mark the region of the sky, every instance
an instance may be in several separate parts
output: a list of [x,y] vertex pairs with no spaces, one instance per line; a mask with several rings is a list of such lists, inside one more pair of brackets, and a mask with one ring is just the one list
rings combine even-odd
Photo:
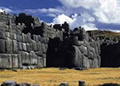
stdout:
[[76,27],[77,27],[81,26],[85,28],[85,30],[95,30],[99,29],[104,30],[111,30],[116,32],[120,32],[120,0],[0,0],[0,11],[4,10],[9,13],[13,14],[14,13],[25,13],[30,14],[36,17],[39,17],[41,21],[43,21],[49,24],[61,24],[65,22],[65,21],[69,23],[70,24],[70,28],[73,29]]

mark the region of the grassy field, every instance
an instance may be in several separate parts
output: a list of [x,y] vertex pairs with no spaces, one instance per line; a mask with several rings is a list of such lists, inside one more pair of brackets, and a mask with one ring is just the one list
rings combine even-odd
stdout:
[[0,84],[5,81],[8,80],[13,80],[19,82],[17,83],[22,83],[27,82],[31,84],[40,84],[40,86],[57,86],[62,82],[68,82],[70,86],[78,86],[78,81],[81,80],[85,81],[87,85],[88,86],[97,86],[104,83],[116,83],[120,84],[120,68],[105,68],[89,69],[81,71],[76,70],[72,69],[69,69],[61,70],[57,68],[44,68],[46,69],[41,69],[25,70],[18,70],[17,72],[8,70],[0,71]]

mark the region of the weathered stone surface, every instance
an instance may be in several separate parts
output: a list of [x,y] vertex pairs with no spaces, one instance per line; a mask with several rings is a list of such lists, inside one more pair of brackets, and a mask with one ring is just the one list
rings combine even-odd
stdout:
[[32,86],[28,83],[21,83],[19,84],[17,85],[19,86]]
[[32,49],[33,51],[37,51],[37,46],[35,41],[33,39],[32,44]]
[[38,57],[37,60],[37,66],[38,68],[45,67],[44,64],[44,58],[42,57]]
[[72,44],[75,45],[79,46],[80,45],[78,41],[79,41],[78,38],[78,36],[76,36],[72,38]]
[[23,50],[22,43],[23,42],[18,42],[18,47],[19,51],[22,51]]
[[30,65],[30,58],[29,53],[23,51],[21,52],[22,56],[21,54],[22,60],[22,65],[26,66]]
[[0,30],[0,39],[5,39],[6,37],[4,32]]
[[10,34],[11,33],[7,32],[5,34],[6,37],[10,38]]
[[34,86],[41,86],[37,84],[36,84],[31,85]]
[[83,59],[83,68],[90,68],[89,58],[88,60],[88,58],[84,56]]
[[79,81],[78,84],[79,82],[78,86],[85,86],[85,82],[83,81]]
[[9,38],[7,38],[6,43],[6,51],[8,54],[12,53],[12,40]]
[[17,40],[18,42],[22,42],[22,35],[17,35]]
[[70,85],[66,82],[62,82],[59,86],[68,86]]
[[33,65],[37,65],[37,56],[34,51],[31,51],[30,54],[30,60],[31,58],[30,62],[32,63],[29,64]]
[[27,46],[27,50],[28,52],[32,51],[32,43],[27,43],[26,46]]
[[22,43],[22,47],[23,51],[27,51],[27,48],[26,43]]
[[6,81],[0,86],[16,86],[18,84],[14,81]]
[[46,53],[47,49],[46,50],[45,44],[42,43],[41,46],[43,54],[44,53]]
[[31,34],[29,32],[27,35],[27,40],[26,41],[30,43],[32,39],[31,38]]
[[22,69],[22,53],[23,52],[19,51],[18,58],[18,68]]
[[0,66],[1,70],[3,67],[3,69],[8,68],[8,69],[12,68],[12,58],[10,54],[0,54]]
[[73,46],[75,54],[74,52],[74,54],[73,61],[74,67],[82,67],[82,54],[78,47],[77,46]]
[[19,53],[18,52],[18,42],[16,40],[12,40],[12,52],[15,54]]
[[82,45],[79,47],[79,48],[81,52],[85,55],[88,55],[88,51],[87,47],[86,47]]
[[1,39],[0,40],[0,53],[5,53],[6,52],[5,48],[6,48],[5,44],[5,40]]
[[99,86],[120,86],[120,84],[114,83],[105,83],[102,85]]
[[12,59],[12,68],[18,68],[18,63],[19,65],[18,60],[18,55],[17,54],[13,54],[11,55]]

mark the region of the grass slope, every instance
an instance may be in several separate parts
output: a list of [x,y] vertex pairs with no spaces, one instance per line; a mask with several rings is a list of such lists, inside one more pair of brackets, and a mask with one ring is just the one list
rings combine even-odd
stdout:
[[92,33],[96,36],[104,36],[106,37],[117,38],[115,37],[120,38],[120,33],[109,31],[102,30],[104,31],[100,30],[94,30],[92,31],[88,31],[88,33]]
[[0,71],[0,84],[5,81],[8,80],[13,80],[18,82],[19,83],[27,82],[31,84],[40,84],[40,86],[57,86],[62,82],[67,82],[71,85],[69,86],[78,86],[78,81],[80,80],[84,80],[86,82],[87,86],[97,86],[104,83],[116,83],[120,84],[120,68],[105,68],[89,69],[81,71],[79,71],[72,69],[59,70],[58,68],[44,68],[46,69],[41,69],[25,70],[20,70],[16,72],[12,71],[4,70],[5,71]]

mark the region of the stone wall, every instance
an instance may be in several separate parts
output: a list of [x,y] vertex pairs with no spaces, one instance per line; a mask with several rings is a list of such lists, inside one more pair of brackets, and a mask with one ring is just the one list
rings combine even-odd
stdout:
[[26,34],[22,33],[22,30],[26,27],[25,24],[23,24],[19,23],[18,26],[15,22],[15,16],[11,16],[8,14],[2,14],[1,12],[0,17],[0,68],[5,68],[9,69],[14,68],[35,68],[46,67],[46,54],[48,46],[48,41],[50,40],[44,37],[39,36],[41,35],[37,35],[29,33]]
[[0,13],[0,68],[2,69],[23,68],[21,69],[32,68],[51,67],[65,67],[82,69],[87,68],[93,68],[100,67],[101,63],[101,45],[106,44],[104,43],[111,44],[118,43],[118,40],[116,41],[103,38],[95,36],[96,35],[90,35],[93,33],[87,32],[81,27],[73,29],[75,30],[70,30],[69,28],[69,24],[65,23],[61,25],[57,24],[53,26],[40,21],[39,18],[36,18],[32,16],[22,13],[18,15],[14,14],[14,16],[12,16],[6,13]]
[[63,36],[64,40],[62,41],[58,38],[51,39],[49,42],[48,50],[47,55],[47,64],[48,68],[49,66],[60,67],[79,68],[80,69],[89,68],[93,68],[100,67],[101,62],[100,55],[100,45],[99,40],[91,38],[84,30],[84,29],[80,27],[75,29],[64,37]]
[[100,50],[101,54],[100,52],[101,66],[99,67],[120,67],[120,57],[119,59],[120,55],[120,36],[119,35],[120,33],[116,33],[108,31],[98,31],[96,32],[92,31],[88,33],[92,34],[90,33],[92,33],[94,37],[98,37],[99,38]]

